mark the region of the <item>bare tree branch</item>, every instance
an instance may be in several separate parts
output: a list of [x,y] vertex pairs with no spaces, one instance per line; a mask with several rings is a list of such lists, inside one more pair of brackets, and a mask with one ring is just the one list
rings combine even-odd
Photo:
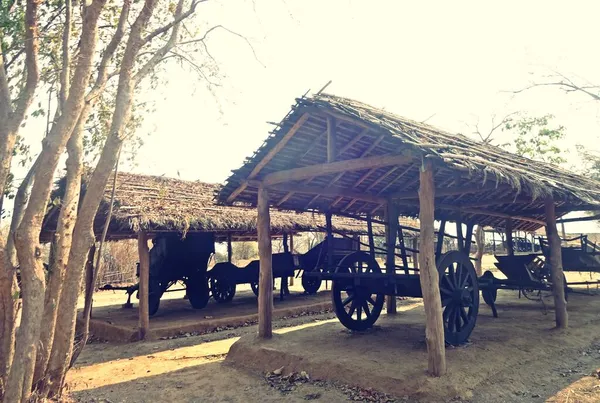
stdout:
[[125,28],[128,18],[131,4],[131,0],[124,0],[116,31],[115,32],[111,40],[103,53],[101,61],[98,69],[98,73],[96,81],[93,87],[86,96],[86,102],[89,102],[96,98],[103,90],[109,79],[119,74],[118,70],[109,74],[107,71],[108,65],[123,37]]
[[[200,38],[181,42],[179,45],[184,45],[194,43],[198,43],[198,42],[202,43],[207,51],[208,53],[208,50],[206,46],[205,41],[210,33],[218,29],[222,29],[244,40],[248,45],[252,51],[253,55],[256,60],[261,66],[266,67],[260,60],[257,55],[255,50],[250,41],[245,36],[234,31],[222,25],[216,25],[207,30],[204,35]],[[214,60],[210,54],[208,55]]]
[[[533,88],[549,86],[559,87],[567,93],[574,92],[581,92],[589,96],[596,101],[600,101],[600,86],[594,85],[577,85],[574,81],[563,74],[558,72],[554,72],[553,78],[558,80],[549,80],[548,82],[534,83],[526,87],[519,90],[512,91],[512,93],[517,94],[524,92]],[[592,92],[591,90],[595,90],[597,92]]]
[[[173,28],[169,39],[165,45],[156,51],[153,55],[140,69],[133,78],[134,87],[138,85],[145,76],[156,67],[156,66],[176,44],[178,39],[182,19],[180,17],[187,14],[189,16],[188,12],[195,9],[194,2],[189,10],[183,13],[184,0],[179,0],[175,12],[175,17],[173,23],[167,24],[165,27],[169,25]],[[166,30],[162,31],[166,33]]]
[[142,39],[142,45],[144,45],[151,41],[154,38],[159,35],[168,31],[174,26],[194,13],[197,6],[200,3],[208,1],[209,0],[193,0],[191,5],[189,9],[184,13],[175,13],[175,19],[171,22],[162,27],[158,28]]

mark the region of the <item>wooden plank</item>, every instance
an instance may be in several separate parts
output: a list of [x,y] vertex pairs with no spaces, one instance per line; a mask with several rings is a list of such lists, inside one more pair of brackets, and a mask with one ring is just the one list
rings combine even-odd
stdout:
[[404,268],[405,274],[408,275],[410,274],[408,268],[408,263],[407,252],[406,254],[407,248],[405,242],[405,240],[402,227],[399,225],[397,225],[398,239],[400,248],[400,252],[402,261]]
[[[304,113],[274,147],[270,149],[267,154],[254,168],[249,175],[247,179],[254,179],[258,174],[278,152],[279,153],[310,116],[309,113]],[[227,202],[232,203],[237,197],[237,196],[243,192],[247,186],[247,182],[244,182],[234,191],[230,195],[227,199]]]
[[335,121],[333,117],[328,117],[327,120],[327,162],[331,162],[335,161],[337,153],[337,139],[335,127]]
[[462,222],[459,218],[456,222],[457,243],[459,251],[464,252],[465,246],[465,241],[463,233],[462,224]]
[[139,308],[138,331],[138,340],[144,340],[149,330],[149,271],[150,261],[147,234],[143,231],[139,231],[138,236],[139,274],[139,287],[138,291],[139,295]]
[[415,159],[412,155],[394,154],[382,155],[367,157],[314,165],[282,171],[276,172],[266,175],[263,181],[265,186],[270,186],[284,182],[302,180],[311,177],[322,176],[331,174],[383,167],[394,165],[403,165],[411,162]]
[[[396,243],[398,220],[397,211],[393,203],[387,203],[385,213],[386,225],[385,229],[386,239],[386,273],[391,279],[395,275]],[[396,300],[395,292],[386,296],[386,309],[389,316],[397,313]]]
[[257,205],[258,215],[257,222],[258,242],[259,262],[260,266],[259,273],[258,319],[258,330],[259,338],[267,339],[272,337],[273,288],[272,255],[272,250],[270,230],[270,218],[268,190],[261,186],[258,191],[258,201]]
[[505,228],[506,236],[506,243],[507,255],[512,256],[514,256],[514,251],[513,234],[513,222],[512,218],[508,217],[506,220]]
[[560,329],[564,329],[568,327],[568,322],[567,303],[565,299],[565,291],[564,276],[562,264],[562,248],[556,224],[556,219],[555,204],[552,197],[548,197],[545,201],[546,219],[547,223],[546,228],[546,233],[548,238],[550,253],[550,259],[551,273],[555,310],[555,315],[556,327]]
[[436,265],[436,259],[434,249],[434,232],[435,190],[433,168],[429,160],[424,160],[422,169],[420,171],[420,186],[419,190],[420,208],[419,218],[420,222],[420,251],[419,255],[420,281],[426,318],[426,340],[428,355],[428,372],[434,376],[443,376],[446,372],[445,345],[441,300],[439,286],[439,275]]

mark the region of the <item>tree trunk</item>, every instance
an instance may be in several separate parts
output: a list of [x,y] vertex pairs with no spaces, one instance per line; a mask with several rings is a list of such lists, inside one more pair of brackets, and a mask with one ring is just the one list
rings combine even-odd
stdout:
[[436,266],[434,246],[434,228],[435,190],[433,168],[430,162],[425,160],[420,172],[420,186],[419,191],[420,209],[419,213],[420,229],[420,251],[419,256],[420,280],[426,316],[426,340],[428,355],[428,372],[434,376],[443,376],[446,372],[445,346],[441,299],[439,287],[439,274]]
[[141,36],[145,29],[156,5],[157,0],[146,0],[145,4],[132,26],[129,37],[120,66],[119,82],[113,115],[109,134],[96,167],[91,177],[79,211],[73,234],[73,243],[69,257],[66,274],[60,301],[61,308],[57,320],[55,337],[47,373],[50,396],[59,396],[63,387],[65,374],[68,369],[73,351],[73,340],[75,332],[75,323],[77,308],[78,291],[81,286],[85,261],[87,252],[93,241],[93,222],[111,172],[116,163],[118,151],[122,144],[127,125],[131,116],[134,88],[136,83],[132,76],[132,71],[142,44]]
[[484,228],[480,225],[478,225],[476,231],[475,237],[477,249],[475,264],[475,268],[477,276],[482,276],[483,273],[482,268],[482,260],[485,250],[485,235]]
[[73,229],[76,219],[80,196],[82,169],[83,171],[83,145],[82,140],[84,124],[88,117],[82,115],[72,135],[67,144],[68,156],[66,163],[66,179],[65,192],[60,210],[55,238],[56,242],[56,248],[49,267],[48,282],[45,299],[42,330],[40,336],[39,348],[34,377],[34,384],[43,389],[39,382],[44,378],[49,360],[54,338],[56,321],[63,281],[72,242]]
[[548,197],[545,202],[546,222],[546,230],[549,243],[551,272],[552,284],[555,307],[556,328],[564,329],[568,327],[568,321],[567,304],[565,298],[565,291],[564,276],[562,264],[562,247],[556,224],[555,204],[552,197]]
[[0,332],[0,401],[4,394],[8,379],[8,375],[12,362],[14,354],[15,330],[15,323],[17,311],[18,299],[18,290],[15,286],[15,279],[13,267],[8,260],[4,246],[4,241],[0,233]]
[[84,8],[84,20],[80,42],[78,62],[73,77],[69,96],[65,104],[64,112],[43,141],[43,145],[30,199],[17,233],[15,241],[21,272],[24,298],[22,316],[15,351],[15,362],[22,364],[17,366],[13,365],[10,372],[6,399],[17,402],[28,400],[31,391],[38,343],[44,311],[45,287],[45,276],[39,243],[39,235],[53,181],[53,176],[62,153],[79,117],[84,101],[85,94],[91,72],[97,39],[97,21],[106,0],[95,0],[91,5]]

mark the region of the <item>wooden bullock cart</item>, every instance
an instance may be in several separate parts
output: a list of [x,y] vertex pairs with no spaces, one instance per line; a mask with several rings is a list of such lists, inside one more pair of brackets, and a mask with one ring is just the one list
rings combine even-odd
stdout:
[[[527,232],[546,226],[549,240],[557,327],[566,327],[568,322],[564,295],[560,242],[556,228],[556,218],[570,211],[600,209],[600,183],[556,167],[517,156],[495,147],[477,142],[461,135],[452,135],[428,125],[408,120],[357,101],[325,94],[298,98],[296,104],[258,151],[231,175],[217,197],[224,204],[242,203],[257,207],[261,279],[259,299],[259,337],[268,338],[272,335],[271,245],[269,231],[270,207],[300,211],[313,211],[363,217],[383,217],[387,227],[386,270],[378,266],[373,258],[373,243],[343,259],[337,266],[330,265],[328,272],[315,274],[316,278],[333,280],[333,299],[340,321],[349,328],[366,328],[373,324],[387,299],[387,314],[395,313],[395,295],[423,296],[425,308],[429,371],[438,376],[445,372],[445,341],[460,343],[466,340],[475,325],[478,308],[478,282],[468,255],[470,243],[460,242],[458,250],[446,254],[436,253],[435,220],[465,223],[472,230],[474,224]],[[420,245],[418,253],[418,268],[403,261],[402,253],[406,246],[400,248],[402,264],[396,264],[396,245],[403,241],[397,234],[397,218],[400,214],[420,218]]]

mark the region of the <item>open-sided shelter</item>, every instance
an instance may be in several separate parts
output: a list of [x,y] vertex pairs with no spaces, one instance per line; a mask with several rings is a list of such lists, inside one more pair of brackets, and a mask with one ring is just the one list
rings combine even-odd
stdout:
[[[149,325],[148,312],[145,305],[148,298],[143,295],[148,289],[143,287],[149,278],[147,240],[161,235],[170,234],[177,237],[183,237],[193,234],[211,234],[215,241],[228,242],[228,255],[231,260],[231,241],[257,240],[257,214],[255,209],[245,207],[216,205],[214,195],[220,191],[221,185],[165,177],[119,172],[116,177],[113,207],[105,239],[111,241],[127,239],[138,239],[140,259],[140,334],[145,334]],[[293,251],[293,235],[302,232],[322,232],[325,225],[325,215],[314,213],[299,213],[291,211],[274,211],[271,216],[270,233],[272,237],[289,236],[290,246]],[[41,234],[41,242],[50,242],[56,229],[64,183],[63,177],[52,195],[54,201],[47,212]],[[110,208],[113,184],[111,179],[107,185],[93,225],[97,240],[101,237]],[[343,217],[333,217],[333,226],[338,233],[356,236],[367,233],[366,225],[360,221]],[[384,235],[383,226],[378,225],[373,229],[377,235]],[[413,220],[404,220],[405,225],[415,225]]]
[[[556,217],[577,210],[598,210],[600,206],[600,186],[598,182],[551,165],[518,156],[494,146],[475,141],[461,135],[450,134],[426,124],[415,122],[356,101],[331,95],[320,94],[310,97],[302,97],[260,148],[226,182],[219,195],[219,200],[224,204],[243,203],[258,207],[258,229],[262,277],[269,281],[270,240],[268,227],[270,206],[299,211],[312,211],[359,216],[386,216],[389,229],[399,214],[420,218],[420,280],[427,319],[426,337],[429,355],[429,369],[435,376],[445,372],[444,333],[434,249],[434,219],[506,228],[509,238],[513,230],[533,231],[545,225],[553,245],[551,260],[555,290],[556,318],[558,326],[566,326],[566,304],[564,299],[559,237],[556,230]],[[265,338],[271,335],[270,311],[272,303],[268,288],[263,286],[264,295],[259,298],[259,334]],[[393,263],[393,248],[387,249]]]

